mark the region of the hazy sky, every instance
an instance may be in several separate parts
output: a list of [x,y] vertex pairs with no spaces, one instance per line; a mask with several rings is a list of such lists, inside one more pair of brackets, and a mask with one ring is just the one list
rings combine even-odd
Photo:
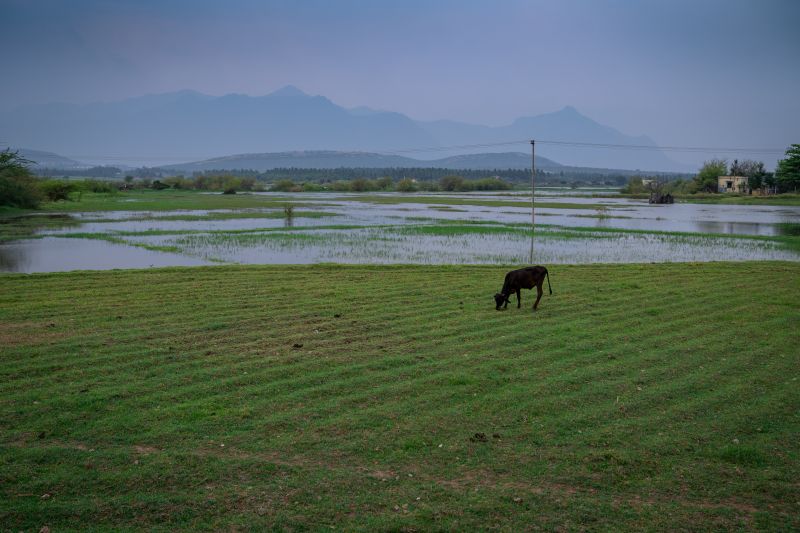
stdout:
[[0,46],[3,56],[0,108],[6,109],[27,103],[62,101],[83,103],[185,89],[216,95],[234,92],[261,96],[289,83],[348,107],[360,105],[402,112],[416,119],[450,119],[494,125],[571,105],[595,120],[634,135],[647,134],[663,145],[781,147],[800,140],[800,4],[799,0],[534,0],[320,1],[87,0],[0,0]]

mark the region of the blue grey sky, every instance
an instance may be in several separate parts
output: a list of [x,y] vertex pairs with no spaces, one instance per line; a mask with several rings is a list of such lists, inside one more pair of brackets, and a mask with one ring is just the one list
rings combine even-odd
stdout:
[[3,52],[3,80],[0,84],[0,110],[25,104],[61,101],[84,103],[186,89],[217,95],[239,93],[262,96],[289,83],[348,107],[362,105],[404,113],[417,120],[449,119],[494,125],[572,105],[587,116],[632,135],[646,134],[662,145],[781,147],[800,140],[800,0],[490,0],[367,1],[353,0],[221,1],[187,0],[0,0],[0,48]]

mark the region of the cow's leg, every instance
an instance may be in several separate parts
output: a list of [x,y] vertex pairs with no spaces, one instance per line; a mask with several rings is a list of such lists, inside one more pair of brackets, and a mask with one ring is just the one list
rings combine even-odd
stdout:
[[536,310],[543,293],[542,284],[541,282],[536,286],[537,290],[537,298],[534,304],[533,309],[534,310]]
[[518,303],[518,310],[521,306],[521,291],[518,287],[516,290],[516,294]]
[[509,298],[507,294],[505,297],[505,302],[503,308],[506,310],[509,302]]

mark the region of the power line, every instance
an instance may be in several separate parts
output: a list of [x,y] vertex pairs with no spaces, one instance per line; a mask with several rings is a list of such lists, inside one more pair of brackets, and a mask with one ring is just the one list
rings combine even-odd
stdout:
[[772,154],[783,154],[786,149],[772,148],[720,147],[701,147],[679,146],[638,145],[600,143],[577,142],[573,141],[538,140],[537,138],[537,143],[582,148],[597,148],[620,149],[645,150],[671,151],[684,152],[715,153],[733,153]]

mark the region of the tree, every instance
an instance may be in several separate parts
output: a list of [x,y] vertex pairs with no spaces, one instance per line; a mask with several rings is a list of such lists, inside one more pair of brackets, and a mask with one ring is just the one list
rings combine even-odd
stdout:
[[77,191],[77,187],[76,184],[67,180],[47,180],[41,184],[41,189],[47,199],[52,202],[63,201],[69,200],[70,194]]
[[27,167],[33,162],[22,157],[16,152],[6,149],[0,153],[0,206],[8,206],[22,208],[37,208],[42,196],[38,181]]
[[354,192],[364,192],[370,189],[370,183],[364,178],[354,178],[350,183],[350,190]]
[[399,192],[414,192],[417,190],[417,186],[413,180],[409,178],[403,178],[397,183],[396,190]]
[[693,192],[717,192],[718,184],[718,177],[727,175],[727,160],[713,159],[705,162],[698,173],[695,177],[693,183]]
[[376,181],[377,187],[381,190],[391,190],[392,186],[392,177],[385,176],[380,178]]
[[775,174],[775,180],[780,191],[785,192],[792,191],[796,192],[800,187],[800,144],[792,144],[785,152],[786,157],[778,162]]
[[441,190],[450,192],[455,191],[462,189],[464,180],[463,176],[453,175],[443,176],[439,181],[439,185]]
[[289,192],[293,190],[296,186],[294,182],[290,179],[282,179],[277,181],[270,187],[270,191],[283,192]]
[[748,185],[751,191],[764,187],[764,178],[766,174],[764,162],[752,160],[745,160],[740,165],[741,175],[748,177]]
[[620,193],[627,194],[638,194],[644,192],[644,188],[641,176],[631,176],[628,181],[627,185],[621,189]]

